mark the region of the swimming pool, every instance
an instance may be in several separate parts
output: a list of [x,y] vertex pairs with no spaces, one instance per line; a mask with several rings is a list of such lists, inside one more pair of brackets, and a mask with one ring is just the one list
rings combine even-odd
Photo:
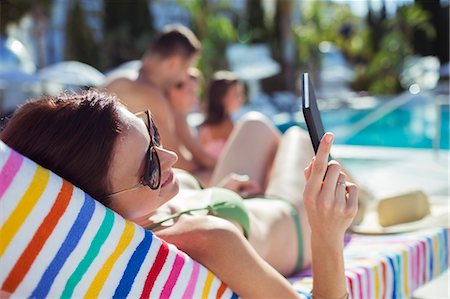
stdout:
[[[442,149],[449,149],[449,111],[448,106],[442,106],[440,132],[436,131],[435,116],[436,112],[434,107],[426,107],[402,107],[380,118],[376,121],[359,131],[349,134],[336,134],[336,143],[355,145],[386,146],[391,147],[426,148],[433,148],[433,140],[440,143],[437,145]],[[343,132],[347,129],[352,130],[347,124],[340,124],[335,121],[346,117],[348,122],[355,123],[367,116],[372,112],[368,111],[353,112],[351,111],[340,111],[339,113],[333,112],[327,112],[323,114],[324,127],[329,131]]]
[[[360,109],[344,108],[332,110],[322,110],[321,113],[324,126],[326,131],[330,131],[335,133],[335,143],[340,144],[393,147],[418,148],[431,148],[450,149],[449,140],[449,120],[450,116],[449,109],[449,104],[441,105],[439,111],[433,102],[428,102],[421,100],[411,101],[385,114],[379,115],[380,107],[368,109]],[[288,127],[294,123],[289,124],[279,125],[280,131],[285,131]],[[441,122],[438,132],[436,123],[440,116]],[[305,124],[300,122],[299,125],[305,128]]]

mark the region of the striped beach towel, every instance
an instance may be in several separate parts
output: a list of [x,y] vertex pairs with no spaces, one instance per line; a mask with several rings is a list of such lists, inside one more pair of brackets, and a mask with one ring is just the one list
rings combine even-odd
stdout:
[[[344,251],[344,255],[347,286],[351,298],[365,299],[404,298],[411,298],[414,291],[449,268],[449,231],[445,228],[433,228],[414,232],[393,235],[377,236],[371,236],[351,235]],[[307,270],[297,276],[289,279],[299,293],[307,299],[312,288],[311,270]]]
[[238,297],[212,273],[172,245],[166,243],[134,223],[128,222],[87,195],[83,191],[14,151],[0,141],[0,296],[12,294],[19,297],[76,297],[93,298],[97,297],[132,298],[231,298]]

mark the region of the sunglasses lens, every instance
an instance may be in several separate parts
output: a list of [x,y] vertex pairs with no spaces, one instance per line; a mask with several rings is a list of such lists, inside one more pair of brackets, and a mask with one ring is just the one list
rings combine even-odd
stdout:
[[156,155],[156,150],[152,149],[151,148],[149,158],[147,161],[146,165],[146,169],[144,177],[144,183],[152,189],[156,189],[159,188],[161,176],[160,169],[160,163],[157,153]]
[[152,119],[150,121],[150,129],[156,146],[161,146],[160,137],[158,130],[154,123]]

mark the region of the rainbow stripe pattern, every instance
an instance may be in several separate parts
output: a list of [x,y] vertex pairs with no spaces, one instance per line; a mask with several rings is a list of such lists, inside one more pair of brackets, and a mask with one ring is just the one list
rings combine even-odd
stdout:
[[[344,251],[344,257],[346,269],[347,288],[350,294],[350,298],[366,299],[403,298],[411,298],[414,290],[436,277],[449,267],[449,231],[445,228],[434,228],[413,232],[393,235],[373,236],[352,235]],[[312,286],[311,272],[308,270],[290,280],[298,292],[308,299]]]
[[237,298],[235,294],[209,271],[172,245],[166,243],[134,223],[128,222],[90,197],[81,190],[11,149],[0,140],[0,297],[10,296],[42,298],[47,297],[63,297],[94,298],[98,297],[121,298]]

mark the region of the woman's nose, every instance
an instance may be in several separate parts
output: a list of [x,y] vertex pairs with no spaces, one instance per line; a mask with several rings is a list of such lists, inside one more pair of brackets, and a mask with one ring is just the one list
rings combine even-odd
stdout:
[[158,156],[159,154],[160,163],[162,168],[169,167],[171,167],[177,162],[178,158],[177,154],[175,152],[162,148],[157,148]]

